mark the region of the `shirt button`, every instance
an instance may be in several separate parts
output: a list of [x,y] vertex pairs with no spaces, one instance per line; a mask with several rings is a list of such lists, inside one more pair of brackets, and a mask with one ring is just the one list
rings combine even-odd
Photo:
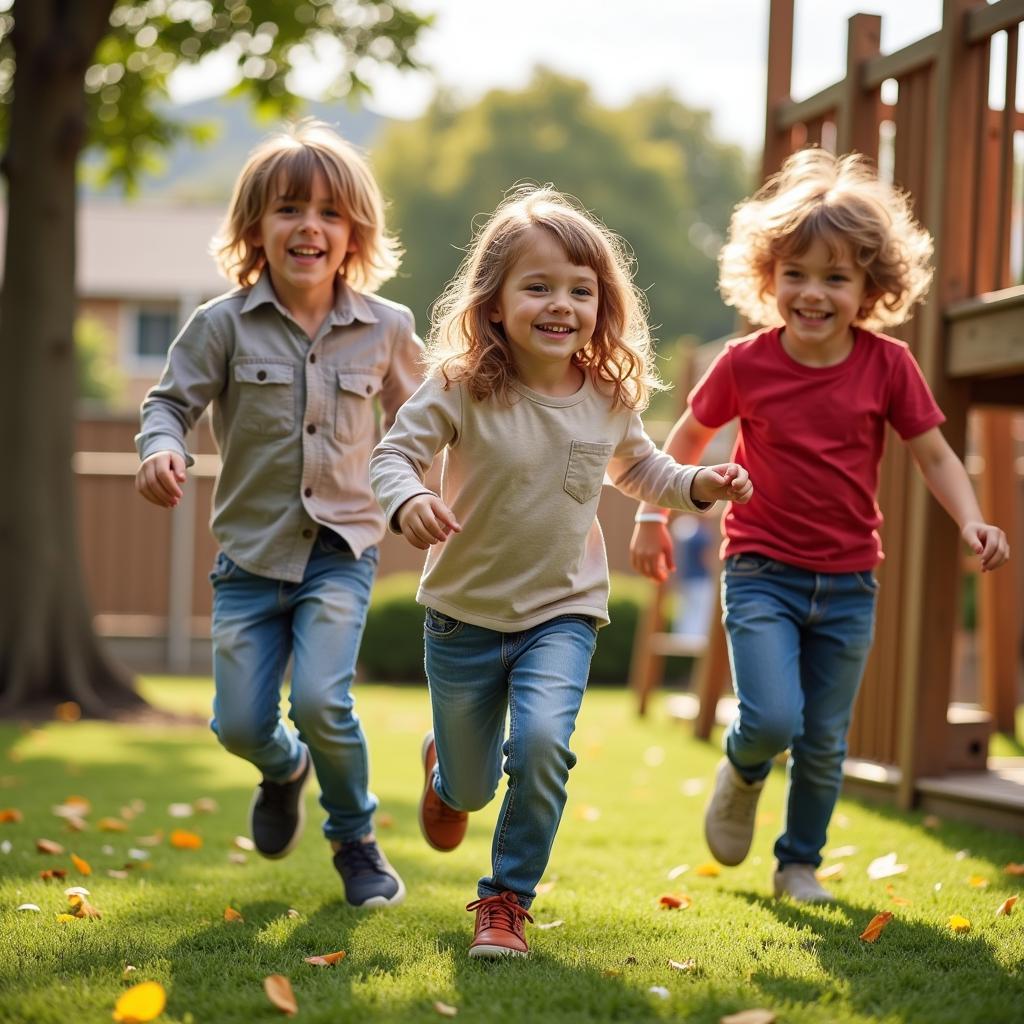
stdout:
[[308,487],[304,489],[304,496],[308,498],[312,496],[313,492],[312,488]]
[[308,528],[302,530],[302,536],[307,539],[312,538],[313,534],[312,530]]
[[308,424],[306,428],[307,433],[312,434],[316,433],[316,426],[313,424]]
[[365,389],[366,394],[368,395],[372,394],[372,387],[371,385],[367,385]]
[[312,353],[309,357],[309,361],[311,364],[316,362],[316,355]]
[[262,381],[267,378],[267,374],[265,370],[259,370],[256,375],[258,380]]

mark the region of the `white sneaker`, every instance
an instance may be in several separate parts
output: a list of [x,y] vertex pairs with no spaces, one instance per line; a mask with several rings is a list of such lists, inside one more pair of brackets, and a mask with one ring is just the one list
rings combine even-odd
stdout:
[[774,894],[776,898],[787,895],[797,902],[810,903],[832,903],[837,900],[832,893],[822,887],[815,876],[815,868],[809,864],[789,864],[782,868],[777,869],[773,876]]
[[704,828],[706,841],[714,857],[723,865],[732,866],[740,864],[748,854],[752,842],[757,804],[764,785],[764,780],[750,783],[742,778],[728,759],[723,757],[717,768],[713,792],[705,812]]

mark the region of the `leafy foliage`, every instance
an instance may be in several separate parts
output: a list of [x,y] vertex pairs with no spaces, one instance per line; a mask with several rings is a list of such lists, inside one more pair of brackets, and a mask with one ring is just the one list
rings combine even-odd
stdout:
[[637,260],[636,282],[647,291],[656,335],[667,340],[688,332],[707,339],[730,331],[734,317],[717,298],[715,255],[733,205],[745,192],[749,174],[741,150],[713,139],[709,112],[690,110],[666,92],[645,96],[620,109],[605,108],[592,97],[588,85],[540,68],[524,91],[495,90],[473,105],[461,106],[441,95],[418,121],[391,124],[375,145],[375,169],[393,205],[392,217],[407,251],[401,279],[389,285],[388,295],[409,305],[423,325],[430,306],[457,267],[472,230],[516,181],[550,182],[579,199],[632,246]]

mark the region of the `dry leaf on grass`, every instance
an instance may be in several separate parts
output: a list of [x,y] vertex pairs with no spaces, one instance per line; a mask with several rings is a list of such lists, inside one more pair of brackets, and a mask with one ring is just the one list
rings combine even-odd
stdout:
[[66,878],[68,870],[60,868],[53,868],[51,869],[46,869],[39,872],[39,877],[44,880],[62,880]]
[[868,877],[874,880],[878,880],[904,873],[908,870],[907,865],[897,863],[897,854],[893,852],[871,861],[867,869]]
[[549,893],[554,890],[556,883],[555,879],[548,881],[539,883],[536,887],[536,891],[537,895],[541,895]]
[[692,904],[692,897],[686,894],[664,894],[659,897],[658,903],[661,907],[672,910],[679,909],[688,909]]
[[537,924],[535,927],[540,930],[548,930],[560,927],[564,925],[564,921],[560,919],[550,922]]
[[20,810],[13,808],[0,809],[0,823],[20,823],[23,819],[23,815]]
[[139,1024],[153,1020],[163,1012],[166,1004],[166,995],[162,986],[156,982],[149,981],[138,984],[126,990],[117,1000],[113,1014],[113,1019],[122,1024]]
[[104,817],[99,821],[97,826],[101,831],[112,832],[126,832],[128,827],[125,822],[117,818],[111,817]]
[[202,847],[203,843],[202,839],[198,834],[184,830],[176,829],[171,832],[169,842],[172,847],[180,849],[198,849]]
[[674,970],[686,973],[693,971],[696,966],[696,959],[690,958],[684,961],[668,960],[668,966]]
[[162,829],[158,829],[154,834],[137,837],[137,842],[140,846],[149,847],[154,847],[159,845],[163,840],[164,834]]
[[716,863],[712,862],[706,862],[699,865],[694,869],[697,876],[704,877],[718,877],[721,872],[720,866]]
[[433,1002],[433,1009],[439,1016],[448,1017],[455,1017],[458,1013],[458,1008],[438,1000]]
[[1024,876],[1024,863],[1016,863],[1012,862],[1005,865],[1004,869],[1004,873],[1013,876]]
[[824,854],[826,858],[833,859],[840,859],[852,856],[859,852],[859,848],[852,845],[846,845],[826,850]]
[[279,974],[273,974],[263,979],[263,987],[270,1002],[277,1008],[287,1015],[292,1016],[298,1012],[298,1006],[289,979]]
[[31,903],[23,903],[16,908],[17,911],[40,912],[38,905]]
[[69,815],[64,818],[65,826],[69,831],[78,832],[84,831],[88,828],[88,824],[85,819],[75,815]]
[[59,923],[72,923],[79,919],[72,914],[66,913],[57,914],[55,919]]
[[972,926],[969,920],[960,915],[952,915],[949,919],[949,928],[956,934],[964,934],[970,931]]
[[71,852],[70,857],[72,862],[77,870],[82,874],[87,876],[91,875],[92,871],[90,864],[86,861]]
[[43,838],[36,839],[36,850],[40,853],[50,855],[58,855],[64,853],[64,847],[60,844],[51,840]]
[[667,874],[668,880],[674,880],[687,872],[691,867],[687,864],[681,864],[671,868]]
[[928,814],[922,820],[922,826],[931,830],[936,830],[941,826],[942,822],[938,816],[932,814]]
[[219,809],[219,805],[215,799],[208,797],[201,797],[194,801],[192,805],[195,812],[199,814],[211,814],[216,813]]
[[893,913],[886,911],[877,914],[873,917],[859,937],[863,941],[871,943],[876,942],[883,930],[893,918]]
[[223,916],[224,921],[229,922],[244,922],[244,917],[239,911],[229,905],[224,911]]
[[375,814],[375,823],[378,828],[392,828],[394,825],[394,818],[391,814],[385,812]]
[[1004,900],[995,913],[995,917],[1005,916],[1009,916],[1012,912],[1014,906],[1018,899],[1018,895],[1013,895]]
[[87,797],[79,795],[72,795],[65,798],[62,807],[73,808],[75,813],[79,815],[87,815],[91,809],[91,802]]
[[986,877],[978,875],[972,875],[967,880],[968,885],[973,888],[987,888],[990,883]]
[[347,956],[347,951],[341,950],[335,952],[303,958],[305,962],[315,966],[329,967],[342,960]]
[[777,1019],[776,1014],[769,1010],[761,1008],[752,1008],[720,1018],[720,1024],[773,1024]]
[[129,872],[121,869],[107,869],[107,875],[112,878],[122,880],[129,877]]
[[237,835],[233,838],[232,845],[236,848],[243,851],[251,852],[255,850],[255,846],[253,840],[246,836]]
[[840,878],[844,874],[845,865],[840,862],[820,869],[815,872],[815,877],[822,881],[826,881],[830,879],[835,880]]
[[127,980],[131,977],[133,973],[137,972],[137,968],[131,964],[127,964],[124,968],[122,975],[122,980]]
[[170,817],[180,819],[191,817],[195,813],[193,806],[189,803],[177,802],[168,806],[168,813]]

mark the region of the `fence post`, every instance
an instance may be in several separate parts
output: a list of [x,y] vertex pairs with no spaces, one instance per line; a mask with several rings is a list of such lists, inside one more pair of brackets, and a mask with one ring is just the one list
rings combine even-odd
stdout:
[[761,172],[763,180],[778,171],[790,152],[790,130],[780,131],[775,123],[779,105],[791,97],[794,18],[794,0],[771,0],[769,12],[767,81],[765,130]]
[[856,151],[877,162],[879,145],[878,122],[878,92],[873,89],[869,95],[865,93],[863,82],[863,70],[865,62],[880,53],[881,15],[855,14],[848,20],[847,59],[842,100],[838,111],[836,149],[839,154]]

